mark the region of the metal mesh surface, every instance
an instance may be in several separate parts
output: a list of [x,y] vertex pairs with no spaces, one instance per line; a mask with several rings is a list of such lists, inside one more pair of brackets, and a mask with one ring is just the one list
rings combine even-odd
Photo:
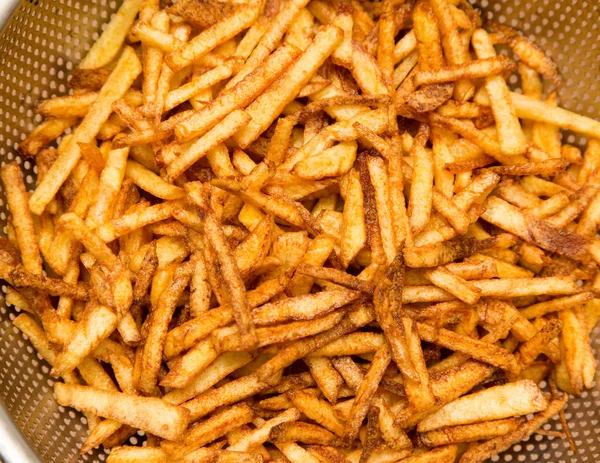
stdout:
[[[33,113],[33,103],[39,99],[66,93],[66,78],[87,51],[121,2],[113,0],[24,0],[20,5],[0,36],[0,160],[2,164],[17,159],[26,173],[26,184],[32,188],[36,169],[31,162],[20,160],[15,147],[41,118]],[[565,83],[560,91],[561,105],[591,117],[600,116],[600,7],[597,0],[469,0],[484,11],[483,17],[518,28],[535,40],[557,61]],[[0,295],[0,397],[13,421],[44,462],[104,461],[107,455],[102,451],[78,457],[78,450],[88,431],[84,418],[73,410],[66,410],[54,403],[48,365],[37,355],[27,340],[10,322],[16,315],[15,308],[5,306],[3,286]],[[575,455],[565,441],[536,435],[492,460],[503,462],[600,462],[600,442],[597,429],[600,417],[600,382],[598,377],[593,389],[570,401],[566,414],[579,453]],[[7,210],[4,196],[0,187],[0,225],[2,234],[6,233]],[[586,144],[586,139],[565,133],[566,141],[581,146]],[[593,331],[595,353],[600,352],[600,326]],[[560,424],[554,420],[543,428],[560,430]],[[0,441],[0,456],[3,448],[8,443]],[[0,414],[0,427],[11,425],[2,422]]]

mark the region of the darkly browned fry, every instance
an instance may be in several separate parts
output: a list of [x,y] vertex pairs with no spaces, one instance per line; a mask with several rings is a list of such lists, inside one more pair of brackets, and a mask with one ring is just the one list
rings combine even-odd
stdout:
[[373,286],[369,283],[351,275],[350,275],[343,271],[331,268],[321,267],[317,267],[302,263],[297,267],[296,272],[316,278],[323,279],[342,286],[369,294],[373,292]]
[[361,425],[368,412],[370,402],[377,389],[384,372],[391,360],[391,354],[387,345],[385,345],[377,351],[374,357],[371,365],[364,377],[357,391],[354,402],[350,410],[347,422],[344,429],[344,440],[349,443],[353,441],[358,434]]
[[531,163],[515,166],[494,166],[487,169],[500,175],[524,176],[531,175],[555,175],[567,168],[568,162],[562,159],[549,159],[541,162]]
[[411,93],[404,98],[407,104],[413,109],[419,113],[423,113],[433,111],[449,100],[452,96],[454,87],[449,84],[435,84],[425,86],[424,88]]
[[483,219],[504,229],[527,241],[535,244],[546,250],[558,253],[577,260],[584,259],[587,254],[586,240],[582,236],[557,227],[546,221],[540,220],[496,197],[489,197],[484,204],[487,210],[481,215]]
[[357,159],[360,182],[363,192],[364,200],[365,222],[367,234],[367,243],[371,250],[372,260],[379,263],[385,262],[385,257],[377,213],[374,188],[371,182],[367,164],[367,153],[361,153]]
[[28,272],[20,266],[13,269],[9,274],[9,278],[16,287],[30,287],[45,291],[54,296],[64,296],[87,301],[90,297],[90,288],[82,282],[75,285],[57,279],[40,276]]
[[455,261],[469,256],[483,249],[493,246],[493,243],[485,240],[479,241],[469,238],[463,238],[425,246],[409,248],[405,252],[404,257],[407,266],[415,268],[422,267],[435,267]]
[[232,308],[245,346],[250,349],[257,344],[257,340],[253,323],[248,305],[244,284],[235,261],[230,247],[223,232],[222,228],[212,210],[207,208],[204,204],[196,202],[201,220],[203,220],[207,237],[215,251],[220,265],[220,272],[223,279],[228,288],[227,297]]

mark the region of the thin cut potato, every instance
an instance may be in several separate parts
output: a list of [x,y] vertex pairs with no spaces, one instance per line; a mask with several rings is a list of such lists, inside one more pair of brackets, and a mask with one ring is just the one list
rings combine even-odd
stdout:
[[96,137],[102,125],[110,115],[112,103],[122,97],[135,79],[141,73],[141,65],[133,49],[126,46],[112,74],[102,88],[98,97],[94,102],[86,116],[67,141],[62,143],[59,148],[59,156],[45,176],[43,180],[29,200],[29,204],[32,212],[37,215],[41,214],[73,169],[79,160],[80,154],[78,143],[89,143]]
[[181,438],[187,426],[187,413],[184,408],[166,403],[158,398],[133,396],[117,392],[107,392],[90,387],[55,383],[55,392],[58,402],[65,406],[71,406],[77,409],[116,420],[120,422],[134,426],[138,426],[146,431],[164,438],[174,440]]
[[[600,315],[600,275],[600,122],[559,107],[559,69],[532,40],[512,29],[486,20],[465,0],[374,1],[258,0],[125,0],[69,79],[66,93],[35,102],[36,125],[16,146],[23,159],[5,163],[0,172],[6,201],[0,250],[0,271],[9,317],[51,368],[58,404],[83,411],[91,432],[79,448],[82,455],[103,445],[111,463],[281,463],[481,463],[527,438],[557,413],[564,429],[567,394],[582,395],[592,387],[597,368],[591,338]],[[587,147],[563,143],[566,129],[590,137]],[[135,433],[146,433],[144,447],[123,443]],[[519,61],[505,57],[505,44]]]
[[480,392],[469,395],[450,403],[420,422],[418,426],[419,432],[424,432],[444,427],[505,418],[509,416],[519,416],[544,410],[548,407],[548,402],[539,388],[533,382],[526,380],[490,388]]
[[306,50],[286,71],[276,82],[247,108],[247,114],[252,118],[251,122],[234,137],[240,147],[245,148],[261,134],[273,121],[277,115],[296,95],[306,84],[311,76],[316,70],[332,52],[342,36],[340,29],[334,26],[326,26],[315,36],[311,44]]

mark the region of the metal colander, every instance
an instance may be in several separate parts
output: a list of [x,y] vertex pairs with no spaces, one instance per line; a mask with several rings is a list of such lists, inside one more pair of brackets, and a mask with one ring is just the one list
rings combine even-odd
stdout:
[[[31,162],[21,160],[15,147],[42,118],[33,113],[33,103],[39,99],[64,94],[68,77],[121,3],[116,0],[24,0],[19,4],[9,0],[0,0],[0,28],[5,18],[6,25],[0,35],[0,160],[3,164],[16,159],[26,173],[25,182],[33,188],[36,169]],[[78,452],[87,432],[85,420],[80,414],[57,405],[53,399],[53,382],[49,375],[49,367],[36,353],[24,336],[11,324],[17,311],[4,303],[5,286],[0,293],[0,463],[48,462],[104,461],[107,455],[101,450],[79,457]],[[560,92],[561,102],[564,107],[592,117],[600,116],[600,8],[598,0],[469,0],[484,11],[483,17],[517,28],[530,36],[557,61],[565,82]],[[491,461],[506,462],[600,462],[600,441],[597,430],[600,417],[600,381],[598,376],[594,388],[569,402],[566,415],[579,454],[573,454],[566,441],[537,434]],[[2,234],[6,235],[7,208],[3,192],[0,187],[0,223]],[[564,133],[567,143],[585,146],[586,138]],[[592,334],[596,353],[600,352],[600,326]],[[561,430],[560,423],[554,421],[543,426],[548,430]],[[141,434],[130,439],[134,445],[140,438]]]

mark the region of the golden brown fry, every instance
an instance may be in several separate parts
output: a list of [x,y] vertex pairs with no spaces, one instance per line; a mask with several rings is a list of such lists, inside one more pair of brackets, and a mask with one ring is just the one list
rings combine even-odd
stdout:
[[123,96],[135,79],[141,72],[141,65],[132,48],[126,46],[115,68],[86,115],[71,137],[62,142],[59,148],[59,156],[29,200],[30,208],[34,214],[40,214],[52,199],[80,159],[80,153],[78,143],[90,143],[98,133],[102,124],[107,120],[111,112],[112,103]]
[[494,56],[472,61],[466,64],[448,66],[434,70],[425,70],[417,72],[413,78],[415,86],[429,85],[443,83],[452,82],[463,79],[471,79],[497,75],[507,71],[512,71],[516,70],[516,65],[509,58],[502,56]]
[[11,214],[12,222],[15,232],[17,241],[21,255],[21,259],[26,270],[35,275],[42,275],[42,262],[37,240],[35,234],[34,226],[28,202],[28,198],[22,173],[20,167],[16,162],[13,162],[5,165],[1,169],[1,176],[5,191],[8,208]]
[[170,287],[161,294],[157,305],[150,318],[142,359],[142,374],[140,378],[139,385],[140,390],[147,394],[153,394],[157,385],[158,377],[162,359],[162,354],[167,334],[168,326],[176,307],[178,300],[188,283],[191,276],[191,265],[181,265],[176,270]]
[[311,76],[332,52],[335,47],[342,37],[342,33],[340,29],[334,26],[326,26],[316,35],[311,44],[286,71],[277,81],[247,108],[247,113],[253,120],[233,137],[241,148],[245,148],[261,134],[273,121],[281,111],[296,95],[306,84]]
[[352,442],[358,434],[361,425],[367,414],[369,405],[372,398],[376,391],[385,370],[392,359],[390,351],[387,344],[379,349],[375,355],[372,363],[356,393],[356,397],[350,411],[348,419],[344,429],[343,439],[347,442]]

